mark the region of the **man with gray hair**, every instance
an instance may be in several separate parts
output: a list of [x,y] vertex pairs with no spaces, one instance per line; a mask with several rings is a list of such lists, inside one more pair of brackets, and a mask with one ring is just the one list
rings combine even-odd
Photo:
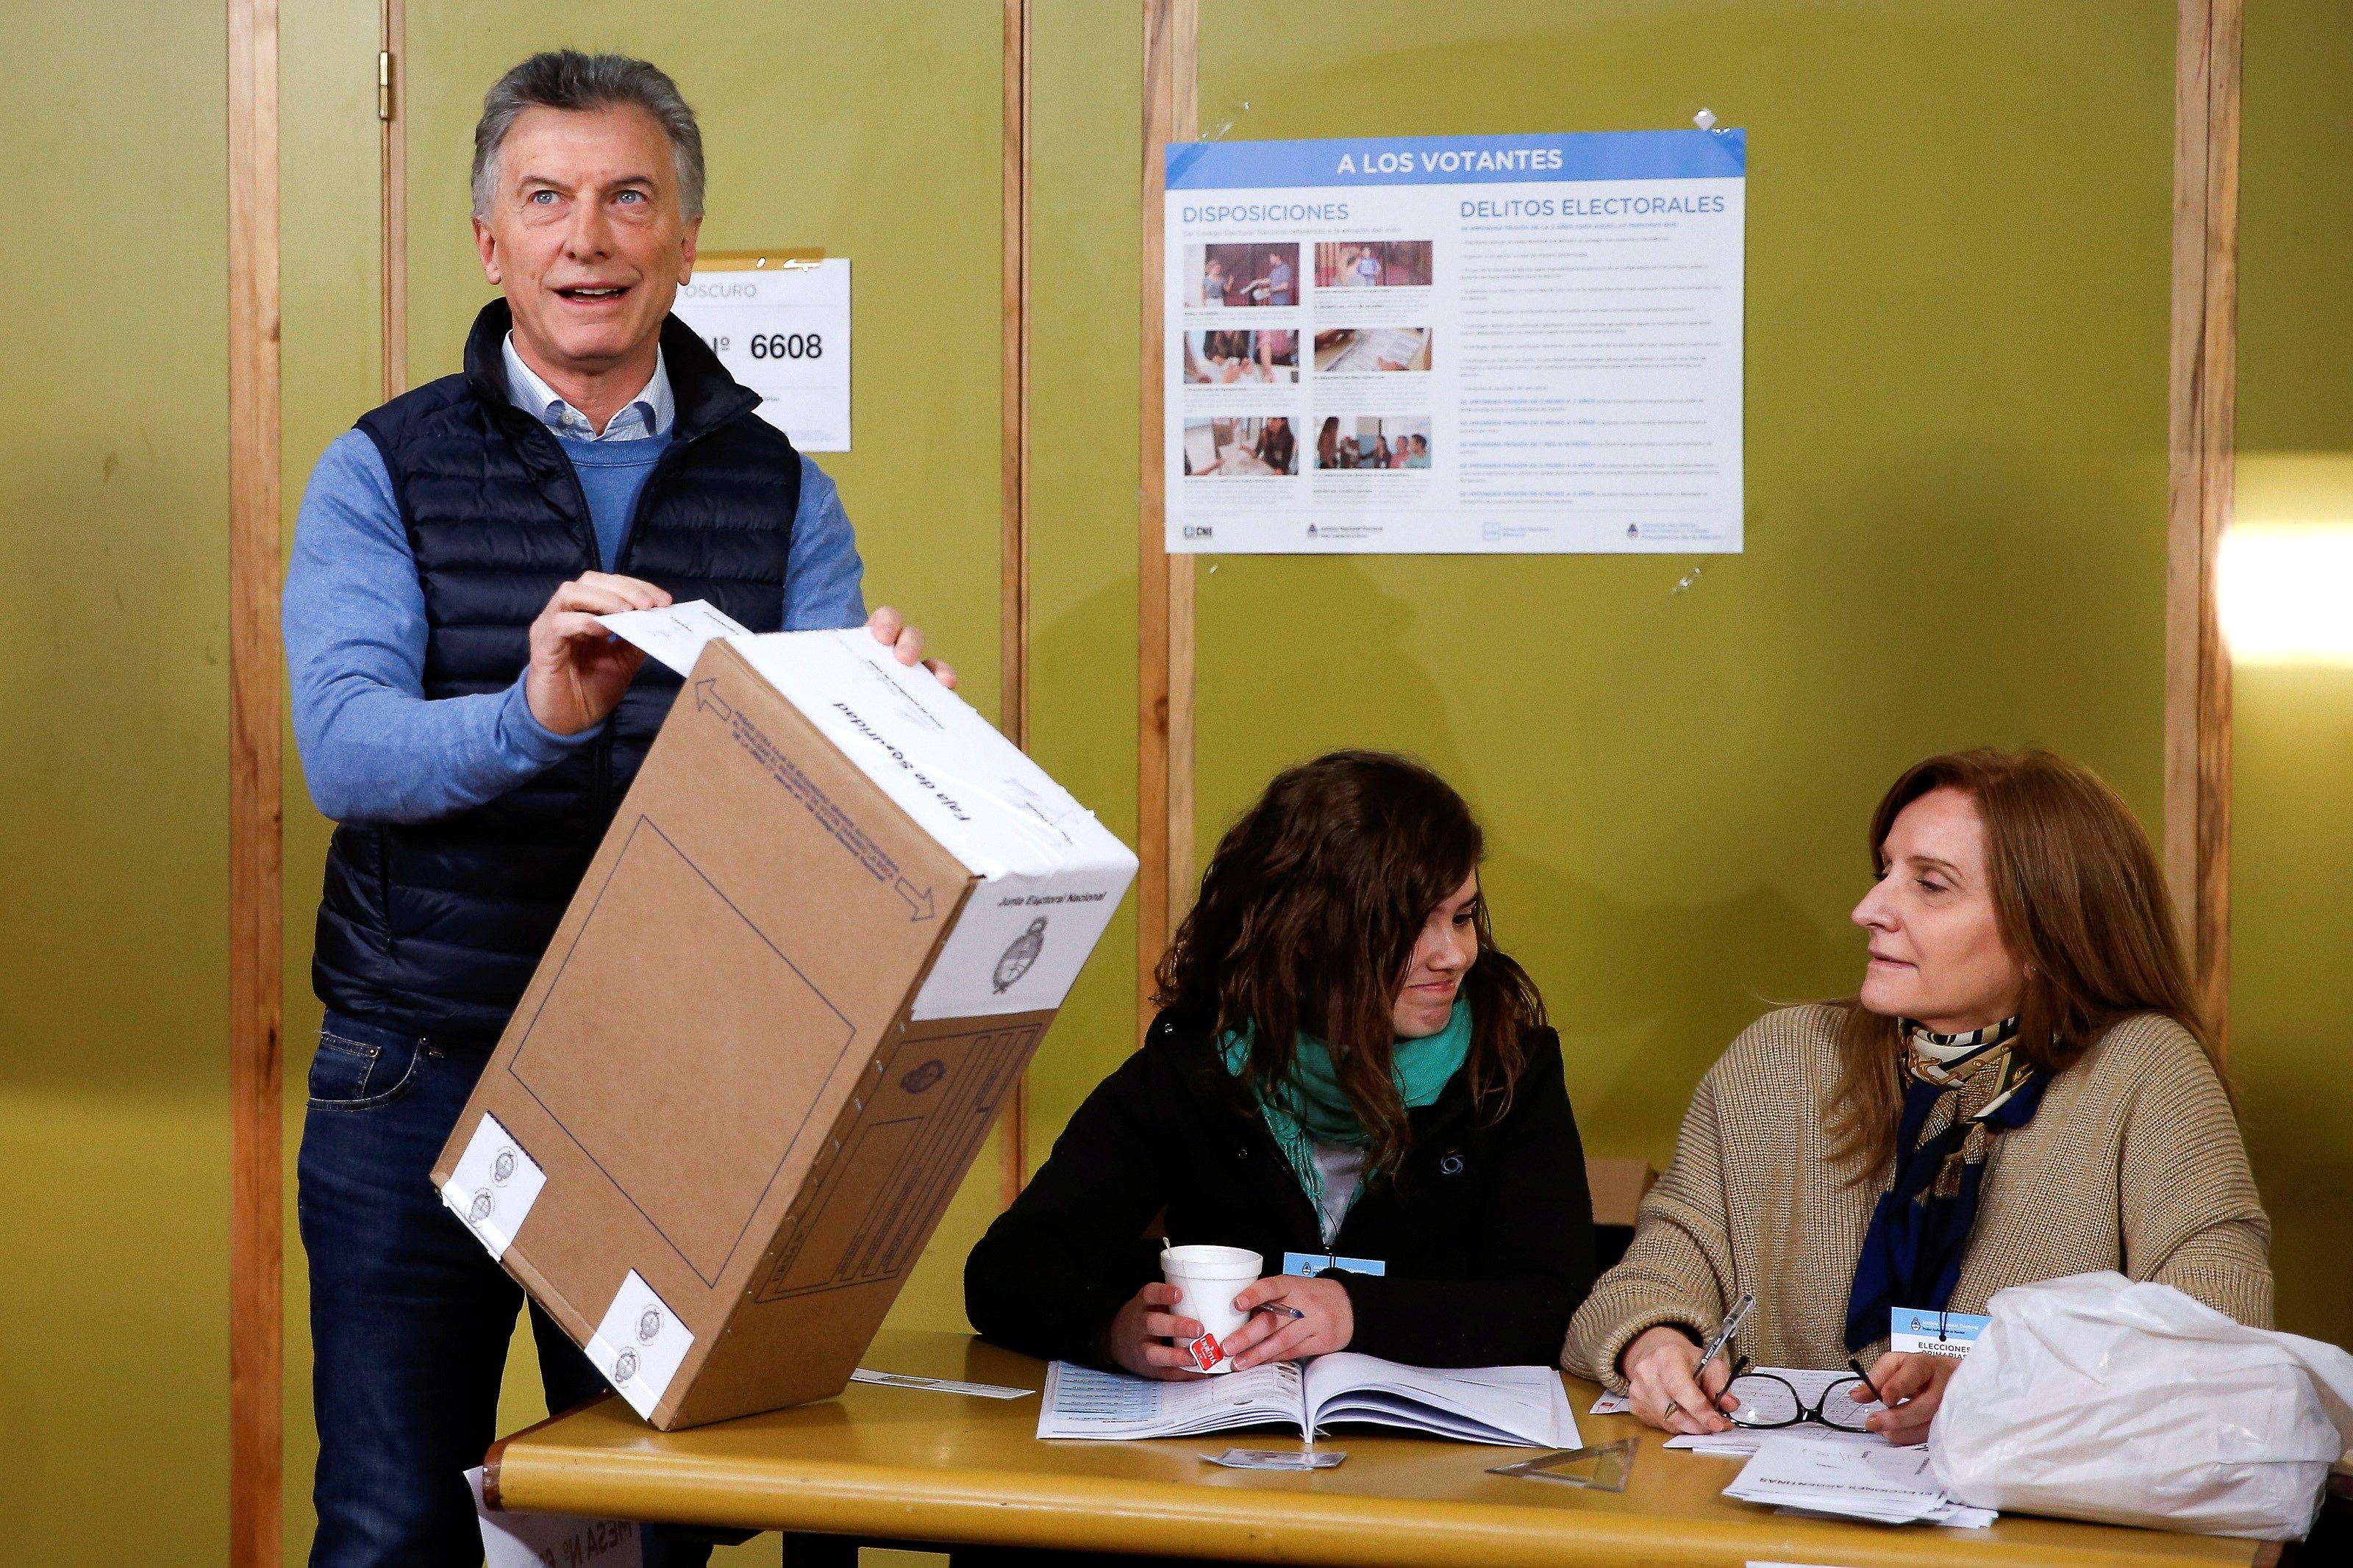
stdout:
[[[319,1456],[313,1568],[479,1563],[481,1550],[463,1476],[493,1437],[501,1376],[522,1293],[433,1193],[428,1173],[677,691],[680,679],[605,632],[597,615],[706,598],[754,631],[868,626],[908,664],[921,658],[922,635],[887,607],[865,616],[860,558],[833,484],[754,411],[758,402],[669,310],[695,258],[705,178],[696,120],[668,75],[642,60],[565,51],[533,55],[491,89],[475,137],[473,227],[486,277],[502,294],[481,310],[465,349],[465,368],[373,410],[322,454],[302,503],[283,605],[296,735],[313,800],[335,822],[317,926],[312,981],[325,1007],[299,1164],[300,1228],[309,1258]],[[585,1356],[534,1307],[532,1318],[551,1409],[604,1390]],[[648,1566],[701,1561],[708,1550],[649,1531]]]

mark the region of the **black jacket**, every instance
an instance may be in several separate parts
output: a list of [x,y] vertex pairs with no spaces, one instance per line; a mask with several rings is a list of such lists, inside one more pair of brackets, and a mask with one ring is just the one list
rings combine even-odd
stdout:
[[[1030,1354],[1103,1365],[1103,1336],[1116,1312],[1145,1284],[1160,1279],[1156,1243],[1145,1235],[1157,1215],[1177,1244],[1220,1244],[1259,1251],[1271,1275],[1286,1251],[1324,1253],[1317,1214],[1263,1121],[1218,1059],[1211,1033],[1162,1014],[1140,1049],[1087,1098],[1028,1187],[976,1246],[965,1268],[966,1315],[981,1335]],[[1341,1272],[1356,1321],[1351,1350],[1421,1365],[1553,1364],[1594,1276],[1591,1212],[1579,1138],[1566,1090],[1557,1035],[1547,1027],[1532,1035],[1509,1109],[1499,1120],[1474,1107],[1461,1072],[1430,1107],[1410,1111],[1411,1142],[1397,1175],[1368,1185],[1347,1214],[1330,1250],[1387,1264],[1382,1277]]]
[[[487,1043],[499,1037],[679,689],[680,677],[649,658],[595,739],[501,797],[429,823],[339,825],[328,853],[314,950],[314,987],[328,1007],[408,1033]],[[556,437],[508,396],[502,347],[512,319],[503,300],[480,311],[466,348],[466,369],[397,397],[358,422],[383,456],[423,588],[427,625],[423,695],[435,700],[507,689],[528,662],[529,627],[558,584],[600,564],[585,492]],[[759,397],[735,383],[701,339],[673,317],[663,324],[660,346],[678,406],[670,440],[642,487],[613,570],[659,584],[681,601],[707,597],[754,631],[778,630],[800,478],[799,458],[786,437],[754,414]]]

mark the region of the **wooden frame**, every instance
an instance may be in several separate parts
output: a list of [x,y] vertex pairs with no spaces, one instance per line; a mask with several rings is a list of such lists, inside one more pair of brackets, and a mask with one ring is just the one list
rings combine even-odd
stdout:
[[276,0],[227,0],[229,757],[230,1343],[229,1561],[237,1568],[277,1568],[281,1557],[283,1345],[282,992],[282,662],[280,645],[280,473],[279,21]]
[[[1029,449],[1028,426],[1029,382],[1030,81],[1031,0],[1004,0],[1002,173],[1001,369],[1000,729],[1025,752],[1029,747]],[[1000,1148],[1000,1202],[1008,1208],[1027,1180],[1029,1085],[1026,1070],[1017,1077],[1007,1100]]]
[[382,395],[386,402],[408,389],[406,204],[405,89],[406,0],[380,0],[377,112],[379,123],[380,198],[380,362]]
[[2177,45],[2170,372],[2164,837],[2167,873],[2189,946],[2197,990],[2221,1050],[2227,1051],[2230,964],[2231,662],[2216,613],[2215,564],[2232,505],[2236,375],[2237,224],[2243,0],[2180,0]]
[[1198,0],[1144,0],[1139,542],[1139,605],[1137,973],[1138,1040],[1152,1019],[1155,969],[1190,902],[1195,854],[1194,734],[1195,568],[1191,555],[1170,555],[1165,542],[1164,144],[1198,137]]

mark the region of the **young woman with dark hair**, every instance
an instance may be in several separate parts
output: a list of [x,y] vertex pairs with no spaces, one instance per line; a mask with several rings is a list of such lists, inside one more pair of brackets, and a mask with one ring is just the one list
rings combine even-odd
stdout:
[[1161,1279],[1158,1237],[1258,1251],[1268,1272],[1234,1299],[1252,1317],[1225,1342],[1238,1368],[1347,1349],[1430,1366],[1549,1363],[1593,1274],[1590,1204],[1556,1037],[1528,975],[1493,943],[1478,876],[1483,837],[1461,796],[1429,769],[1397,756],[1347,751],[1284,772],[1225,835],[1156,979],[1161,1013],[1137,1050],[1082,1104],[1035,1178],[971,1253],[965,1278],[967,1316],[981,1334],[1024,1352],[1169,1379],[1194,1375],[1185,1344],[1201,1333]]
[[1638,1416],[1679,1433],[1723,1429],[1727,1356],[1694,1381],[1700,1346],[1744,1289],[1758,1300],[1737,1347],[1757,1363],[1830,1369],[1856,1352],[1893,1404],[1869,1425],[1898,1443],[1923,1441],[1956,1361],[1935,1355],[1882,1354],[1894,1309],[1978,1312],[2000,1289],[2099,1269],[2171,1285],[2245,1323],[2268,1327],[2273,1303],[2266,1222],[2189,977],[2158,858],[2126,805],[2091,771],[2043,752],[1978,750],[1931,758],[1906,771],[1878,805],[1868,831],[1874,883],[1852,917],[1868,933],[1865,979],[1853,998],[1771,1012],[1736,1039],[1697,1089],[1670,1169],[1643,1202],[1632,1246],[1575,1316],[1563,1364],[1630,1394]]

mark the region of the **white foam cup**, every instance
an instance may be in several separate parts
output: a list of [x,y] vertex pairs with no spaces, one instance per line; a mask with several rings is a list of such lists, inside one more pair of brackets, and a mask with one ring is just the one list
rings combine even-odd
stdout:
[[1190,1245],[1163,1249],[1164,1279],[1183,1292],[1172,1312],[1201,1323],[1203,1335],[1187,1347],[1192,1353],[1197,1370],[1218,1374],[1233,1371],[1233,1363],[1223,1349],[1223,1342],[1248,1321],[1250,1314],[1233,1308],[1233,1298],[1263,1275],[1261,1254],[1239,1248],[1208,1245]]

